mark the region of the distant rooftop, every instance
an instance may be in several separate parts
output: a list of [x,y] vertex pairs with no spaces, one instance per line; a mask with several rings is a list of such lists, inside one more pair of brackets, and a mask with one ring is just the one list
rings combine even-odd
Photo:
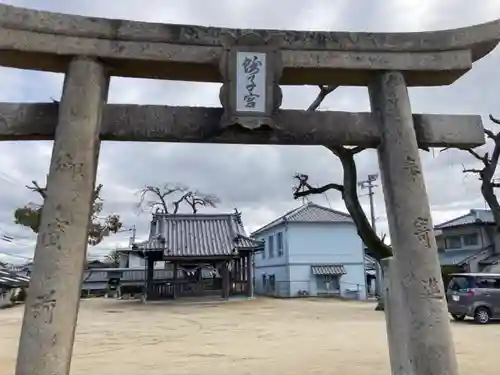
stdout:
[[230,214],[154,214],[152,223],[154,230],[148,242],[137,244],[139,248],[148,251],[163,250],[166,257],[203,257],[232,255],[239,250],[259,250],[264,245],[260,241],[256,241],[247,237],[239,215],[232,213]]
[[349,214],[329,208],[310,202],[309,202],[301,206],[286,213],[282,216],[252,233],[252,236],[262,232],[280,224],[287,222],[299,222],[303,223],[307,222],[312,223],[353,223],[353,221]]
[[441,229],[454,227],[471,224],[495,224],[493,216],[490,210],[480,209],[471,209],[469,213],[463,215],[440,224],[435,226],[435,229],[441,230]]
[[30,279],[28,276],[21,275],[17,273],[4,268],[0,268],[0,287],[14,288],[21,287],[27,287]]

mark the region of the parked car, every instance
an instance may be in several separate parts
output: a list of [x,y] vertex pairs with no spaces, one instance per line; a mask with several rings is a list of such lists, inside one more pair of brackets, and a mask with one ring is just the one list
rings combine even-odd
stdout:
[[492,319],[500,318],[500,274],[486,273],[456,273],[451,275],[446,294],[448,305],[448,310],[454,319],[459,321],[463,320],[467,317],[472,317],[478,324],[486,324]]

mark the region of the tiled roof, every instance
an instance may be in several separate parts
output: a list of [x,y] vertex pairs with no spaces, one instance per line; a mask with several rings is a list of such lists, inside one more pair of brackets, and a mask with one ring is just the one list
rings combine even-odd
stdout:
[[166,214],[155,214],[157,230],[153,238],[151,238],[146,249],[164,249],[165,256],[190,256],[195,257],[232,255],[239,250],[248,249],[258,250],[263,247],[263,242],[253,240],[247,237],[243,227],[238,221],[237,215],[233,214]]
[[30,278],[26,276],[16,273],[6,269],[0,269],[0,287],[16,288],[17,287],[24,287],[28,286]]
[[483,251],[482,249],[480,250],[474,249],[476,250],[447,250],[443,252],[439,252],[439,259],[441,266],[461,265],[467,263],[467,261]]
[[494,224],[493,216],[490,210],[478,209],[471,209],[469,213],[463,215],[435,226],[435,229],[440,229],[453,227],[470,224],[477,224],[475,223],[482,224],[484,223],[489,224]]
[[308,203],[301,206],[289,212],[254,232],[252,236],[285,222],[312,222],[323,223],[327,222],[334,223],[353,223],[353,221],[349,214],[318,205],[309,201]]
[[314,276],[315,275],[344,275],[347,273],[343,265],[339,264],[334,264],[330,265],[324,264],[326,265],[315,265],[311,266],[311,270]]

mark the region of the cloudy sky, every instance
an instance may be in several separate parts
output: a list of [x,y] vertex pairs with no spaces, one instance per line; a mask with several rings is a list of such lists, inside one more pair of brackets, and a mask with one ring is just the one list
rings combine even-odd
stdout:
[[[135,205],[138,200],[137,191],[146,184],[159,185],[168,182],[179,182],[205,192],[217,194],[222,202],[216,211],[227,212],[236,207],[242,212],[246,229],[252,231],[302,203],[292,199],[292,175],[296,172],[308,173],[315,184],[341,181],[342,171],[340,164],[329,151],[320,147],[311,147],[121,143],[107,142],[102,145],[97,182],[104,185],[105,212],[121,214],[126,230],[136,224],[138,240],[146,238],[150,214],[138,214]],[[244,28],[269,28],[337,31],[422,31],[467,26],[500,18],[500,0],[386,0],[382,1],[354,0],[335,1],[263,0],[246,1],[240,0],[211,1],[201,0],[122,0],[118,1],[78,0],[2,0],[1,3],[43,10],[101,17],[118,18],[144,21]],[[14,237],[12,244],[0,240],[0,261],[23,262],[33,254],[35,235],[13,223],[13,209],[29,202],[38,202],[38,197],[23,187],[34,179],[44,184],[49,165],[52,142],[25,143],[3,142],[0,149],[0,234]],[[486,115],[493,113],[500,117],[500,48],[476,64],[472,70],[449,88],[413,88],[410,92],[414,112],[467,114],[482,114],[485,126],[491,126]],[[477,179],[462,173],[462,164],[473,166],[475,162],[463,151],[421,153],[434,222],[438,223],[467,212],[471,208],[484,208]],[[113,103],[125,103],[206,106],[219,106],[217,84],[113,78],[111,82],[109,101]],[[59,74],[0,68],[1,83],[0,102],[45,102],[60,98],[63,76]],[[337,90],[324,103],[320,109],[352,111],[369,111],[367,89],[343,87]],[[305,109],[318,93],[315,87],[285,87],[283,108]],[[92,257],[104,254],[117,246],[127,246],[129,233],[125,231],[107,239],[97,247],[89,249]],[[359,178],[379,171],[375,151],[365,151],[357,157]],[[338,193],[332,192],[312,199],[317,203],[337,209],[346,210]],[[379,185],[375,199],[379,232],[387,231],[383,196]],[[365,195],[362,199],[368,212],[368,199]]]

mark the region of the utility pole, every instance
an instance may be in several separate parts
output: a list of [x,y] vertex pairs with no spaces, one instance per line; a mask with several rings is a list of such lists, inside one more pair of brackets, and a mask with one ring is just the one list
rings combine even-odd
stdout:
[[368,193],[370,205],[371,226],[376,233],[376,225],[375,212],[373,199],[374,193],[373,188],[379,186],[374,184],[374,183],[378,178],[378,174],[370,174],[367,176],[367,180],[361,181],[357,184],[363,189],[368,188]]
[[[362,189],[368,189],[368,193],[370,205],[370,211],[371,225],[375,233],[377,233],[376,228],[375,208],[373,199],[374,193],[373,189],[378,186],[373,183],[379,178],[378,174],[368,174],[367,179],[362,181],[358,181],[358,186]],[[382,284],[382,277],[381,266],[378,261],[376,264],[376,282],[375,291],[377,295],[381,296]]]
[[135,224],[134,224],[131,229],[132,233],[132,234],[129,240],[129,247],[131,248],[134,243],[135,243],[136,235],[136,228]]

